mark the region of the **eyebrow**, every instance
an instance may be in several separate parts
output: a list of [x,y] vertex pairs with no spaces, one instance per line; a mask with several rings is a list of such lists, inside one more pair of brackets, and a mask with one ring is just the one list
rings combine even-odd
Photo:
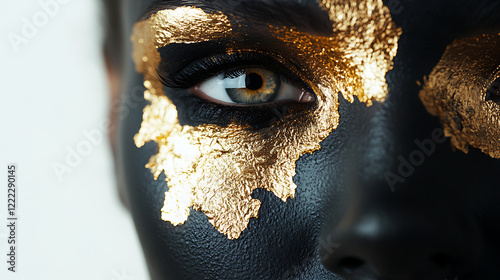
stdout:
[[155,0],[145,11],[142,18],[147,18],[152,14],[165,9],[173,9],[183,6],[193,6],[201,9],[207,12],[222,12],[230,18],[237,18],[241,23],[250,25],[263,23],[278,26],[294,27],[301,31],[306,32],[312,35],[318,35],[327,36],[332,34],[332,24],[326,11],[321,8],[316,0],[308,0],[304,1],[296,0],[255,0],[251,1],[243,0],[227,0],[223,1],[211,0],[183,0],[179,1]]

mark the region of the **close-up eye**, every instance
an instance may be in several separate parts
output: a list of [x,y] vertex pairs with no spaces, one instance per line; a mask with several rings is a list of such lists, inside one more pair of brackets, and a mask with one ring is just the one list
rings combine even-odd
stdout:
[[315,98],[313,94],[304,89],[291,84],[285,79],[275,72],[261,68],[244,68],[239,70],[230,72],[222,73],[206,80],[191,89],[194,94],[201,98],[207,99],[212,102],[230,105],[249,105],[267,103],[278,101],[292,101],[304,103],[314,102]]
[[168,71],[168,57],[157,67],[157,77],[164,86],[173,89],[189,90],[190,95],[211,103],[225,106],[254,107],[258,105],[266,105],[278,103],[312,104],[316,103],[316,95],[307,83],[301,78],[304,74],[293,64],[286,59],[275,53],[259,53],[248,51],[217,54],[199,59],[192,62],[178,71]]

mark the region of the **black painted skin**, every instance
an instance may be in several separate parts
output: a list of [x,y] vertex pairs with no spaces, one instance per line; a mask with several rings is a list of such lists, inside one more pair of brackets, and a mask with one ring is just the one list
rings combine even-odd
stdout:
[[[150,143],[139,149],[132,142],[140,127],[143,107],[148,104],[143,100],[120,121],[118,168],[123,177],[136,227],[143,247],[152,279],[384,279],[481,279],[500,279],[500,162],[474,149],[467,154],[453,150],[448,139],[443,143],[437,143],[436,148],[413,173],[391,189],[384,175],[387,171],[397,174],[401,156],[407,160],[412,151],[418,150],[414,140],[432,139],[433,131],[441,126],[437,118],[428,114],[418,97],[419,87],[416,82],[427,76],[439,60],[446,46],[456,38],[500,30],[500,6],[497,0],[444,1],[430,0],[386,1],[394,21],[403,31],[393,69],[386,75],[390,90],[387,101],[368,107],[359,102],[349,103],[341,98],[340,111],[340,125],[321,144],[321,150],[303,156],[298,160],[294,180],[297,185],[296,197],[284,203],[270,192],[258,188],[251,196],[262,201],[258,219],[250,219],[248,227],[237,240],[229,240],[212,226],[204,214],[193,209],[185,225],[175,226],[160,219],[160,211],[167,188],[164,175],[155,181],[149,169],[143,167],[157,150],[156,144]],[[289,15],[290,27],[299,22],[307,22],[311,33],[323,33],[329,30],[328,18],[315,1],[293,0],[244,1],[271,13],[277,9],[266,7],[272,2],[291,11]],[[229,5],[227,1],[187,1],[162,1],[169,7],[192,5],[211,11],[221,10],[227,13],[236,5]],[[127,99],[143,81],[143,77],[134,71],[129,49],[126,53],[126,86],[122,95]],[[126,28],[129,35],[133,23],[140,18],[152,1],[129,1]],[[177,46],[177,55],[183,58],[182,47]],[[130,47],[127,35],[123,43]]]

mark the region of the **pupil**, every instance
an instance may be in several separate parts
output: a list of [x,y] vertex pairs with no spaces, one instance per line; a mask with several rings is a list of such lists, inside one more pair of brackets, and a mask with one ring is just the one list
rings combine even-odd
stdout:
[[263,81],[262,77],[258,74],[254,73],[250,73],[246,75],[245,79],[246,87],[251,90],[256,90],[260,89],[263,85]]

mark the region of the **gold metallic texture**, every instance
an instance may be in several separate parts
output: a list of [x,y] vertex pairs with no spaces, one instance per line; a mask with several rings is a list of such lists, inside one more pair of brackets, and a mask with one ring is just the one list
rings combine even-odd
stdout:
[[494,158],[500,158],[500,104],[492,100],[487,100],[487,92],[496,80],[500,79],[500,34],[485,34],[480,36],[457,39],[447,47],[442,57],[425,81],[424,86],[420,93],[420,97],[427,110],[432,114],[439,117],[447,137],[451,137],[451,142],[454,147],[466,153],[468,152],[470,146],[478,149]]
[[[184,7],[161,11],[135,25],[132,38],[134,45],[134,59],[137,71],[144,74],[145,97],[151,104],[145,107],[141,128],[134,138],[137,148],[149,141],[154,141],[158,144],[159,152],[151,158],[146,167],[152,170],[155,180],[164,171],[168,186],[161,218],[175,225],[183,224],[189,217],[190,207],[205,214],[212,225],[230,239],[237,239],[247,227],[250,218],[257,218],[261,202],[251,197],[252,192],[258,188],[266,189],[284,201],[295,196],[296,185],[293,181],[296,161],[303,155],[320,149],[320,144],[339,124],[339,93],[352,102],[355,96],[369,106],[375,101],[384,101],[388,91],[385,75],[392,67],[392,60],[397,51],[397,42],[401,32],[392,21],[389,10],[380,0],[340,1],[319,1],[331,19],[333,34],[327,37],[315,36],[285,27],[268,26],[269,31],[288,48],[283,51],[291,54],[295,64],[306,70],[297,74],[312,88],[318,99],[313,111],[289,114],[269,127],[256,130],[234,124],[225,127],[209,124],[197,126],[179,125],[176,107],[163,93],[163,85],[154,77],[161,58],[157,49],[172,43],[193,43],[224,38],[236,38],[241,35],[234,31],[229,19],[221,13],[206,13],[195,7]],[[239,46],[236,39],[227,52],[247,51],[245,46]],[[250,50],[259,53],[267,50]]]

